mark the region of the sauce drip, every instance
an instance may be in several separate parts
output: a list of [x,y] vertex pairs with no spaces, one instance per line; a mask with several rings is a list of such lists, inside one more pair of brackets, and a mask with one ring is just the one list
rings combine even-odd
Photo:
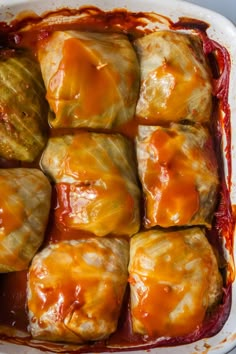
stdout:
[[[77,38],[70,38],[65,40],[62,51],[62,58],[56,72],[49,81],[47,96],[50,105],[56,116],[56,120],[60,120],[60,124],[68,125],[75,115],[79,119],[101,114],[108,108],[116,103],[118,96],[117,89],[118,79],[117,75],[107,61],[101,62],[100,55],[96,54],[96,50],[90,49],[86,42]],[[71,111],[71,107],[74,107],[72,115]],[[117,82],[113,80],[117,76]],[[51,123],[55,126],[55,121]]]
[[[144,185],[146,192],[149,196],[147,204],[146,225],[160,225],[167,228],[170,224],[177,225],[184,225],[188,224],[193,216],[197,211],[199,207],[199,195],[196,187],[195,174],[191,169],[185,155],[180,148],[183,143],[182,139],[173,132],[169,134],[162,130],[156,130],[152,135],[150,141],[150,148],[153,152],[154,157],[148,159],[146,169],[144,176]],[[150,157],[153,154],[150,150]]]

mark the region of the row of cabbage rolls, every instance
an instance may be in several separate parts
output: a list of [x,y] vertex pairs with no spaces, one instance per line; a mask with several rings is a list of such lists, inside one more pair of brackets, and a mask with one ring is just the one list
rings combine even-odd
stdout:
[[[187,335],[200,327],[207,313],[219,303],[222,293],[222,279],[215,254],[205,234],[205,229],[210,228],[217,200],[219,180],[217,163],[210,132],[203,124],[211,120],[212,100],[211,73],[202,49],[202,43],[196,35],[165,31],[158,31],[136,39],[132,44],[124,34],[67,31],[54,31],[39,39],[37,45],[37,60],[26,50],[5,50],[0,56],[1,106],[0,133],[0,154],[3,158],[31,162],[40,157],[40,169],[23,167],[0,170],[1,227],[0,232],[0,272],[28,270],[27,297],[30,331],[34,338],[81,343],[107,338],[116,330],[125,291],[128,283],[130,287],[131,315],[133,332],[152,337],[166,336],[171,337]],[[79,238],[43,244],[51,206],[51,185],[55,186],[57,204],[52,218],[60,230],[81,230]],[[116,128],[135,120],[140,122],[134,141],[116,132]],[[48,136],[48,128],[91,128],[64,134]]]

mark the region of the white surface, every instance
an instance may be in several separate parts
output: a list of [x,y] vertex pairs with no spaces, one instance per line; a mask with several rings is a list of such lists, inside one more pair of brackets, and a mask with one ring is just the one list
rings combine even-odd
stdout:
[[236,24],[236,1],[234,0],[187,0],[187,1],[215,11],[223,15],[229,19],[235,24]]
[[[9,16],[9,12],[15,11],[16,13],[24,9],[33,10],[40,13],[55,6],[65,6],[78,7],[78,3],[81,5],[91,3],[106,10],[119,7],[126,7],[132,11],[154,11],[167,16],[175,20],[180,16],[192,17],[201,19],[211,24],[208,34],[214,39],[226,46],[230,53],[232,61],[232,70],[230,84],[230,103],[232,115],[232,125],[233,136],[236,136],[234,132],[236,128],[236,37],[236,29],[231,23],[224,18],[212,12],[198,7],[191,4],[175,0],[95,0],[91,1],[85,0],[50,0],[44,1],[32,0],[28,1],[20,0],[5,0],[0,2],[0,19],[4,20]],[[225,354],[231,350],[236,343],[236,285],[234,281],[233,292],[233,301],[231,314],[222,331],[215,336],[211,338],[176,348],[159,348],[148,351],[151,354],[174,354],[178,353],[185,354]],[[36,350],[28,348],[18,347],[11,345],[2,345],[0,348],[0,353],[9,354],[33,354],[42,353]],[[222,3],[222,9],[226,8],[228,3],[234,4],[234,1],[228,0],[212,0],[210,1],[201,1],[202,5],[217,4]],[[236,203],[236,188],[233,184],[234,189],[233,198]],[[236,182],[236,163],[233,172],[233,177]],[[233,159],[236,161],[236,157],[233,150]],[[200,3],[200,1],[191,1]]]

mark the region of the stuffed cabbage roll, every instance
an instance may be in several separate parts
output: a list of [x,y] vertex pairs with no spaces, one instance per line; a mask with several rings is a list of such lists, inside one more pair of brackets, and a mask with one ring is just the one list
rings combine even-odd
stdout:
[[191,121],[200,122],[204,122],[209,121],[212,109],[212,91],[211,74],[205,57],[203,52],[201,40],[197,36],[184,33],[168,31],[158,31],[135,40],[134,44],[137,51],[140,62],[141,70],[141,89],[136,111],[137,115],[154,125],[162,122],[176,122],[187,119]]
[[41,166],[44,172],[56,183],[58,203],[55,213],[57,223],[60,227],[87,231],[99,236],[104,236],[108,234],[125,235],[131,235],[135,233],[139,230],[140,222],[139,207],[140,197],[140,192],[137,182],[134,151],[131,142],[119,134],[103,134],[87,132],[82,132],[74,135],[68,135],[50,138],[41,160]]
[[179,231],[162,231],[154,230],[140,233],[131,238],[129,273],[129,280],[131,288],[131,309],[133,332],[156,337],[163,336],[173,337],[186,335],[198,329],[201,325],[208,311],[212,311],[215,305],[219,303],[222,296],[222,279],[215,255],[204,233],[200,228],[195,227]]
[[0,272],[20,271],[27,268],[29,263],[41,244],[44,238],[44,232],[46,228],[49,214],[51,193],[51,187],[49,181],[42,172],[36,169],[20,168],[14,169],[0,169],[0,261]]
[[55,31],[38,43],[38,56],[43,76],[47,90],[47,98],[52,111],[55,113],[51,115],[50,124],[54,127],[78,127],[109,128],[123,124],[132,119],[135,111],[139,88],[139,67],[136,54],[131,44],[126,36],[122,34],[80,32],[76,31]]
[[65,241],[50,245],[34,257],[28,276],[28,289],[27,294],[30,326],[30,330],[33,337],[53,341],[74,342],[81,343],[85,341],[93,341],[106,338],[116,330],[119,315],[127,283],[128,273],[127,269],[128,263],[129,245],[125,239],[88,238],[77,241]]
[[214,210],[217,200],[219,182],[218,177],[217,163],[214,152],[212,140],[208,131],[204,128],[200,126],[195,127],[186,125],[181,125],[173,123],[169,128],[154,126],[139,126],[139,130],[137,140],[137,154],[139,174],[145,196],[145,216],[144,225],[147,228],[157,225],[164,227],[194,225],[205,225],[210,228]]
[[47,121],[48,113],[48,104],[45,98],[46,92],[42,78],[39,64],[31,56],[28,52],[3,50],[0,53],[0,144],[0,156],[6,159],[12,159],[31,162],[35,160],[45,145],[47,140],[47,133],[48,125]]

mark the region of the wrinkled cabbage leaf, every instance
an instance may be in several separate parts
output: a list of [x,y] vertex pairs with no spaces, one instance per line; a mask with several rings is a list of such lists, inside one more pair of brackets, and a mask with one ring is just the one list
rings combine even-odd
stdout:
[[56,184],[58,195],[58,206],[56,210],[56,217],[58,224],[69,228],[88,231],[93,233],[98,236],[104,236],[110,233],[118,235],[131,235],[135,233],[139,230],[140,220],[139,210],[140,196],[140,191],[137,182],[134,151],[133,147],[130,141],[124,137],[118,134],[103,134],[87,132],[83,132],[73,135],[68,135],[50,138],[41,160],[41,166],[43,170]]
[[201,40],[197,36],[169,31],[158,31],[137,39],[134,43],[140,61],[141,75],[141,87],[136,112],[137,116],[154,125],[165,122],[178,122],[186,119],[196,122],[208,122],[211,116],[212,106],[212,86],[210,69],[203,52]]
[[102,33],[95,33],[72,31],[55,31],[38,43],[38,56],[43,76],[47,90],[47,98],[53,114],[50,115],[50,125],[53,127],[78,127],[109,128],[120,125],[131,120],[134,116],[139,87],[139,67],[136,54],[131,44],[126,36],[122,34]]
[[208,310],[212,309],[222,298],[222,277],[219,271],[216,257],[202,229],[195,227],[176,231],[158,230],[148,231],[136,234],[131,240],[129,271],[129,280],[131,288],[131,309],[133,330],[137,333],[158,337],[164,336],[171,337],[187,335],[194,331],[199,329]]
[[0,272],[19,271],[27,268],[31,260],[44,239],[44,234],[47,224],[49,213],[51,198],[51,187],[49,181],[42,172],[36,169],[20,168],[13,168],[11,169],[0,169],[0,261]]
[[213,147],[212,139],[208,130],[201,126],[182,125],[173,123],[167,128],[156,126],[139,126],[139,130],[136,142],[137,148],[138,170],[145,197],[145,217],[144,221],[145,227],[149,228],[158,225],[164,227],[198,225],[204,225],[210,228],[217,200],[219,183],[217,162]]
[[44,339],[54,341],[82,343],[86,341],[100,340],[106,338],[116,330],[124,293],[127,285],[128,271],[129,244],[125,239],[88,238],[75,241],[63,241],[56,244],[51,244],[35,256],[29,270],[28,281],[27,301],[29,313],[30,329],[33,338]]
[[46,93],[41,74],[40,67],[36,60],[28,52],[11,50],[13,51],[4,51],[0,52],[0,156],[6,159],[11,159],[31,162],[35,160],[46,144],[48,124],[47,122],[48,112],[48,104],[45,97]]

